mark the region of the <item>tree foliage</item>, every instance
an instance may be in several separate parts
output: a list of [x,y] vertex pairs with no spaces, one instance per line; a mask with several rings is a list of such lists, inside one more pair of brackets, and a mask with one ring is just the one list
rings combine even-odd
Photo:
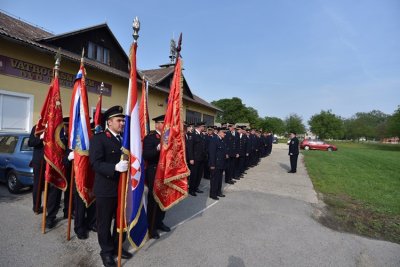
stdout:
[[253,127],[257,127],[259,123],[259,116],[257,110],[251,107],[247,107],[243,104],[241,98],[234,97],[230,99],[221,99],[210,103],[214,105],[224,111],[217,113],[216,122],[237,122],[250,123]]
[[286,131],[287,133],[292,132],[300,133],[305,133],[305,127],[302,121],[302,117],[294,113],[293,113],[286,117],[285,121]]
[[382,128],[385,128],[386,123],[389,117],[390,116],[378,110],[373,110],[369,112],[357,112],[352,118],[347,121],[347,125],[346,129],[350,132],[345,134],[352,139],[357,139],[361,137],[365,137],[367,139],[378,139],[383,138],[385,134],[382,130]]
[[388,118],[387,125],[387,131],[386,136],[389,137],[400,137],[400,107],[399,105],[396,111]]
[[344,133],[343,120],[338,116],[332,113],[331,110],[325,111],[323,110],[318,114],[313,115],[308,122],[310,126],[310,130],[320,138],[320,139],[333,138],[337,139],[342,137]]
[[266,117],[262,119],[261,118],[260,127],[265,130],[271,131],[275,134],[281,135],[285,133],[286,128],[285,127],[285,123],[282,119],[275,117]]

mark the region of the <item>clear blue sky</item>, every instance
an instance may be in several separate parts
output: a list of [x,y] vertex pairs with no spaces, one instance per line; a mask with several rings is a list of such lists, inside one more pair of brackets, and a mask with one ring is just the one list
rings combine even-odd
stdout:
[[0,8],[25,20],[58,34],[102,23],[106,21],[127,53],[132,39],[132,21],[135,16],[139,17],[141,24],[138,53],[138,68],[143,69],[155,68],[169,60],[169,43],[172,36],[183,32],[182,56],[184,60],[185,76],[193,92],[208,101],[239,96],[245,104],[258,110],[260,116],[276,116],[284,119],[289,113],[296,113],[302,116],[305,123],[312,114],[329,109],[334,113],[344,117],[349,117],[359,111],[366,112],[377,109],[390,114],[400,105],[400,0],[338,0],[334,1],[308,0],[208,1],[118,1],[29,1],[1,0]]

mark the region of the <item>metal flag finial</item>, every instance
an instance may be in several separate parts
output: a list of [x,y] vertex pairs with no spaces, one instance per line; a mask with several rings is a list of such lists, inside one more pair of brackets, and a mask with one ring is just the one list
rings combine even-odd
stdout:
[[60,68],[61,58],[61,48],[59,48],[55,56],[55,61],[56,59],[55,65],[55,69],[54,67],[55,73],[55,75],[58,76],[58,72]]
[[82,50],[81,59],[81,64],[85,63],[84,62],[84,54],[85,50],[83,46]]
[[137,42],[138,37],[139,39],[139,33],[138,35],[140,28],[140,22],[137,16],[136,16],[133,22],[133,34],[134,42]]
[[105,86],[104,87],[104,82],[101,82],[100,90],[100,94],[102,94],[104,90]]
[[171,63],[175,63],[177,50],[176,49],[176,44],[174,39],[171,39],[170,44],[170,61]]

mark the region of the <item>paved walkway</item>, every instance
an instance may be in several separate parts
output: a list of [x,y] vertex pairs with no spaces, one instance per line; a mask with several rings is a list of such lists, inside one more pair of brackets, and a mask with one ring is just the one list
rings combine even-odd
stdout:
[[[323,226],[313,219],[314,206],[319,202],[299,156],[298,174],[287,174],[288,166],[287,145],[279,144],[274,146],[272,155],[263,159],[258,166],[248,171],[244,179],[232,186],[225,187],[226,197],[216,201],[207,197],[207,193],[194,197],[190,196],[167,213],[165,222],[173,228],[171,232],[163,235],[158,241],[150,240],[131,260],[123,262],[123,266],[227,266],[231,267],[256,266],[400,266],[400,245],[388,242],[369,239],[350,234],[337,232]],[[82,241],[73,236],[70,242],[65,241],[66,221],[61,221],[57,227],[44,235],[40,233],[40,216],[34,216],[31,210],[31,197],[29,193],[15,196],[7,193],[4,185],[0,185],[0,266],[101,266],[96,234],[91,232],[88,240]],[[204,180],[202,184],[203,189],[208,190],[208,181]]]

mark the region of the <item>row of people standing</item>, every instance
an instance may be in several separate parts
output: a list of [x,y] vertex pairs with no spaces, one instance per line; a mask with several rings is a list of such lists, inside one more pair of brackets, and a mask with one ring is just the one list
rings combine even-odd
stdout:
[[205,131],[205,125],[202,121],[194,124],[185,124],[186,135],[186,159],[191,172],[189,179],[189,194],[193,196],[203,192],[199,187],[202,178],[210,179],[210,190],[209,197],[216,200],[225,196],[222,192],[222,178],[225,177],[225,183],[230,184],[234,184],[236,180],[240,180],[244,175],[246,170],[257,165],[261,158],[271,155],[273,139],[272,133],[268,132],[263,133],[254,129],[248,129],[247,131],[245,126],[237,126],[233,123],[227,124],[227,127],[209,127]]
[[[39,214],[43,212],[42,201],[42,193],[44,185],[45,168],[44,149],[43,139],[44,135],[43,133],[38,136],[35,135],[36,127],[35,125],[32,129],[28,143],[29,147],[33,147],[32,165],[34,173],[34,177],[32,194],[33,200],[33,210],[35,214]],[[90,230],[96,232],[95,202],[88,209],[82,200],[74,186],[73,190],[72,213],[74,220],[74,231],[79,239],[86,239]],[[51,229],[55,227],[58,221],[57,216],[61,205],[62,191],[53,185],[49,184],[47,204],[46,224],[46,228]],[[66,176],[68,184],[67,189],[64,193],[63,206],[63,217],[65,220],[68,216],[70,189],[69,183],[70,181],[72,167],[73,153],[71,150],[67,149],[63,159],[63,163],[66,168]],[[68,147],[68,129],[69,117],[65,117],[63,120],[64,124],[64,131],[62,131],[60,137],[65,147]]]

